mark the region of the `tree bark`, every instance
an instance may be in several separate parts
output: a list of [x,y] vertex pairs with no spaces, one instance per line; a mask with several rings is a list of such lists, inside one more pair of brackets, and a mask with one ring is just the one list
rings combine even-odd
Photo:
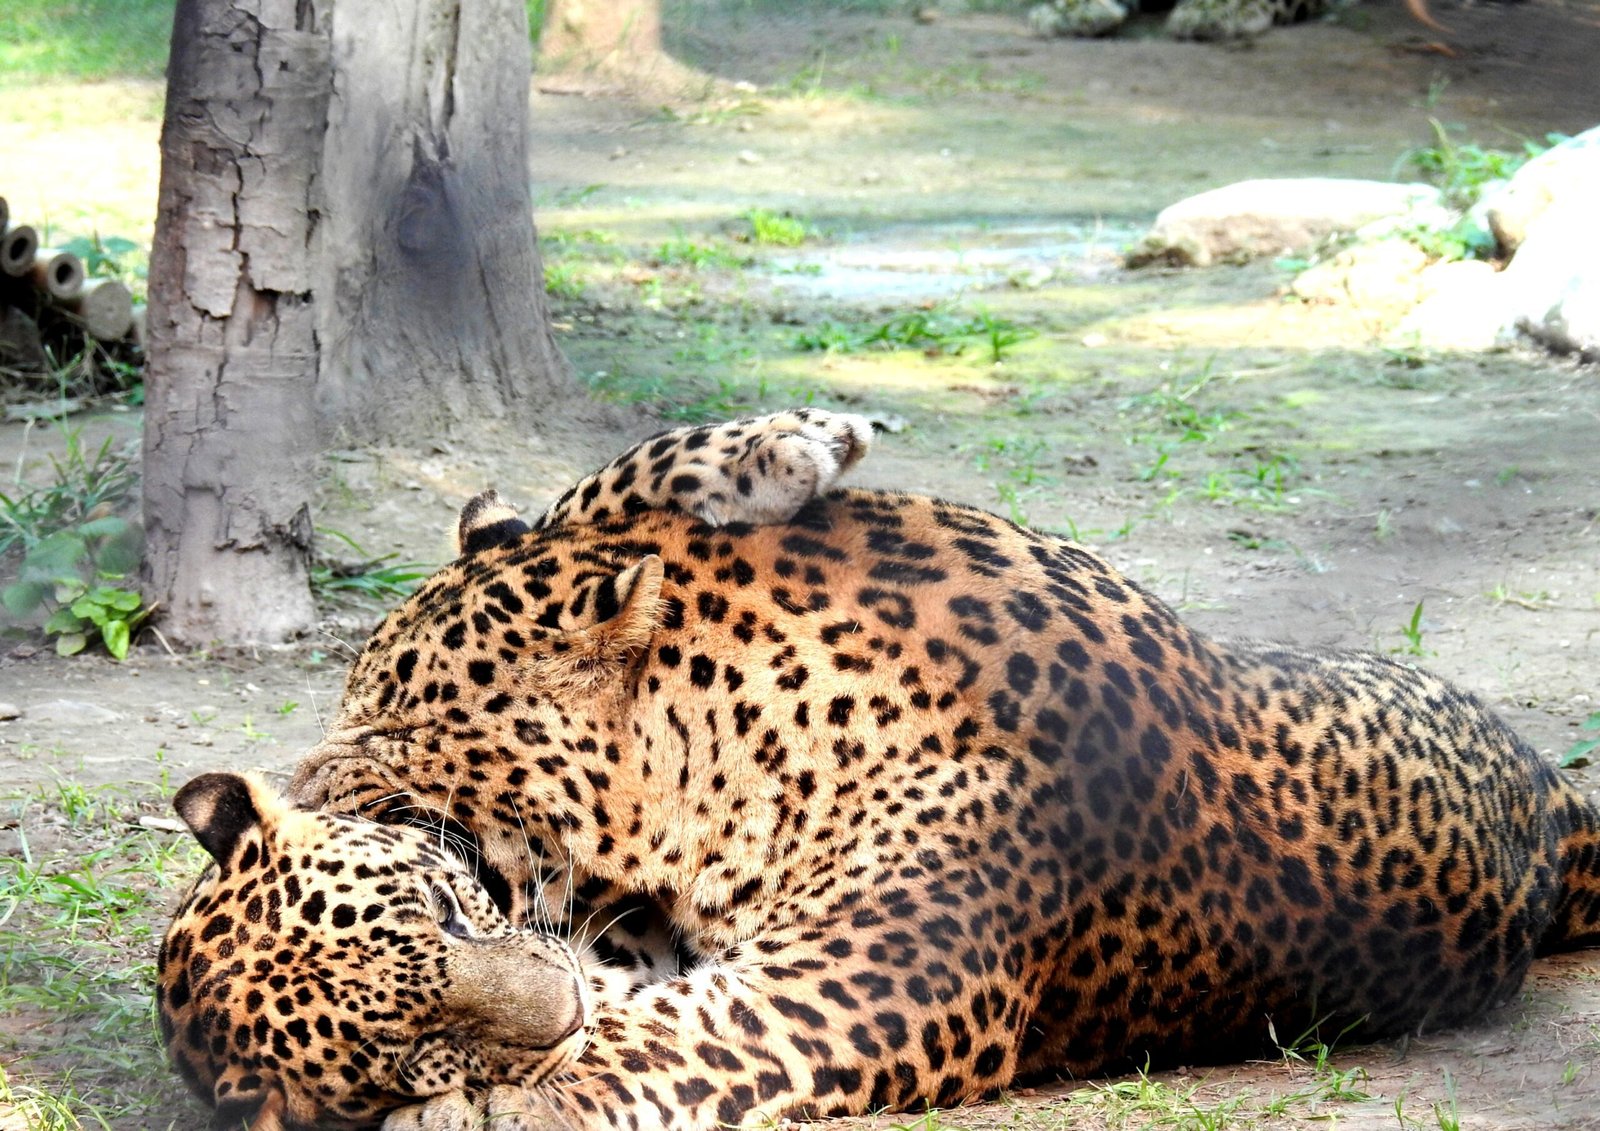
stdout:
[[312,27],[262,24],[261,12],[207,0],[180,0],[175,17],[162,141],[162,177],[150,268],[144,460],[144,506],[149,587],[163,606],[164,633],[183,643],[281,640],[310,626],[315,616],[308,584],[318,339],[309,248],[315,225],[307,207],[319,163],[313,133],[326,116],[329,43]]
[[577,389],[551,337],[532,219],[525,144],[529,64],[523,0],[423,0],[384,8],[382,19],[358,0],[178,0],[169,73],[158,224],[151,260],[145,459],[146,589],[164,607],[163,632],[182,643],[272,641],[307,630],[315,620],[308,584],[314,462],[321,442],[416,437],[486,415],[530,422],[573,397]]
[[379,21],[364,0],[347,0],[331,24],[333,68],[339,79],[329,107],[324,142],[318,293],[329,297],[319,329],[327,354],[318,384],[322,415],[355,441],[436,434],[444,427],[490,416],[548,425],[553,407],[581,394],[553,340],[532,216],[526,135],[531,64],[524,0],[423,0],[386,7]]

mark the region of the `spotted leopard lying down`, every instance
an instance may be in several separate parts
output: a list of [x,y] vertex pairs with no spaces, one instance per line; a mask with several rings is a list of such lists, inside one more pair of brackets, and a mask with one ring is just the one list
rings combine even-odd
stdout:
[[[687,1128],[761,1124],[776,1117],[954,1105],[1026,1078],[1245,1056],[1263,1048],[1269,1025],[1393,1035],[1460,1023],[1514,996],[1534,954],[1600,942],[1600,814],[1474,698],[1427,674],[1378,656],[1209,641],[1085,548],[955,504],[901,494],[836,489],[761,527],[669,507],[673,459],[704,449],[679,436],[619,459],[585,506],[530,531],[494,499],[467,507],[459,557],[388,618],[352,669],[337,721],[296,772],[288,808],[256,781],[209,774],[179,792],[177,808],[214,859],[176,916],[160,955],[159,1014],[174,1061],[228,1126],[414,1129]],[[856,459],[866,443],[860,427],[819,415],[814,442],[744,421],[741,459],[773,442],[805,462],[808,443]],[[704,458],[693,491],[720,475]]]
[[[1173,38],[1197,40],[1233,40],[1258,36],[1276,25],[1285,25],[1320,16],[1327,6],[1323,0],[1178,0],[1177,5],[1153,3],[1148,5],[1152,10],[1170,9],[1165,28]],[[1036,35],[1092,37],[1110,34],[1147,5],[1140,0],[1050,0],[1029,10],[1029,24]]]
[[[1338,5],[1327,0],[1177,0],[1176,4],[1159,0],[1048,0],[1029,9],[1029,23],[1036,36],[1061,36],[1094,37],[1112,34],[1140,10],[1160,11],[1170,8],[1165,27],[1172,38],[1207,41],[1230,41],[1258,36],[1274,27],[1317,18]],[[1426,0],[1403,0],[1408,12],[1416,22],[1436,31],[1447,31],[1429,12]]]

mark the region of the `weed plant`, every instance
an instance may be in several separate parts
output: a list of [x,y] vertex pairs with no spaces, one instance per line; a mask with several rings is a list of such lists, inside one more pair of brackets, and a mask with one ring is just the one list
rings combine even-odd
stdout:
[[659,245],[651,259],[657,266],[686,268],[692,270],[717,269],[741,269],[750,265],[750,260],[714,243],[700,243],[683,236],[678,236]]
[[851,325],[825,320],[795,336],[793,344],[796,349],[807,352],[852,353],[875,349],[917,349],[930,356],[959,355],[974,343],[984,347],[990,363],[1001,364],[1016,346],[1037,336],[1037,331],[983,311],[972,317],[962,317],[939,306],[899,314],[877,324]]
[[808,226],[801,220],[785,214],[775,213],[765,209],[755,208],[746,212],[743,217],[750,226],[749,239],[755,245],[795,248],[803,244],[810,234]]
[[84,444],[81,429],[62,426],[66,454],[51,458],[54,479],[43,487],[22,488],[19,480],[14,494],[0,493],[0,564],[15,564],[16,579],[0,591],[0,602],[10,615],[22,621],[43,613],[42,632],[55,639],[59,654],[74,655],[97,637],[117,660],[125,656],[136,631],[150,611],[126,580],[138,565],[142,537],[138,526],[116,512],[127,502],[136,480],[129,451],[115,450],[109,437],[95,450]]
[[[1457,140],[1461,127],[1448,125],[1430,117],[1435,143],[1406,151],[1395,167],[1397,176],[1407,171],[1440,188],[1446,205],[1469,214],[1490,187],[1511,177],[1524,163],[1565,139],[1560,133],[1547,134],[1543,143],[1524,139],[1520,150],[1501,150]],[[1491,257],[1496,251],[1496,239],[1474,216],[1467,214],[1451,226],[1442,228],[1425,224],[1413,225],[1400,233],[1432,258],[1448,260]]]
[[434,567],[416,561],[400,561],[397,552],[373,557],[349,535],[335,529],[318,527],[317,534],[343,545],[357,556],[355,560],[341,560],[323,555],[314,558],[310,575],[310,585],[314,596],[323,602],[335,604],[355,604],[382,607],[408,596],[419,582],[432,574]]
[[1406,644],[1391,650],[1398,653],[1419,657],[1433,655],[1431,651],[1425,648],[1423,643],[1424,629],[1422,622],[1424,602],[1420,600],[1413,608],[1409,620],[1400,626],[1400,631]]
[[1,799],[9,848],[0,856],[0,1016],[33,1018],[33,1024],[7,1029],[0,1041],[7,1067],[0,1079],[0,1111],[8,1103],[25,1116],[27,1127],[58,1128],[146,1126],[145,1115],[176,1098],[150,1014],[156,938],[174,889],[198,869],[201,856],[191,839],[141,828],[137,818],[166,809],[166,785],[88,787],[62,779],[53,785]]
[[1435,144],[1411,149],[1401,156],[1397,172],[1408,168],[1428,182],[1440,188],[1448,205],[1463,211],[1475,205],[1487,187],[1499,181],[1507,179],[1529,160],[1566,138],[1564,134],[1548,133],[1543,143],[1524,140],[1520,149],[1512,151],[1489,148],[1455,139],[1462,127],[1444,124],[1436,118],[1429,118]]
[[[1600,750],[1600,733],[1591,738],[1581,738],[1572,745],[1560,759],[1559,765],[1564,768],[1576,768],[1589,765],[1596,750]],[[1600,732],[1600,710],[1591,713],[1581,725],[1580,730],[1590,733]]]

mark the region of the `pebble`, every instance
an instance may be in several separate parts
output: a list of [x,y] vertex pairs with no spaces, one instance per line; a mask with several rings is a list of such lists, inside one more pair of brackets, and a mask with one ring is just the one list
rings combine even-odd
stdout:
[[8,721],[17,719],[21,717],[23,712],[17,705],[7,702],[0,702],[0,721]]
[[125,717],[119,713],[86,701],[66,699],[58,699],[37,705],[31,709],[30,715],[35,721],[68,724],[102,724],[120,722]]
[[740,163],[748,165],[753,165],[761,163],[763,159],[759,154],[752,150],[746,149],[740,151],[737,155],[737,159]]

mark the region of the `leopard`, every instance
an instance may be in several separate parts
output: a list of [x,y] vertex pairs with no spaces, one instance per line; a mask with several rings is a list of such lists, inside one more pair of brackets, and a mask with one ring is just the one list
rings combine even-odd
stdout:
[[[215,1105],[218,1126],[247,1122],[258,1130],[349,1123],[345,1116],[393,1105],[394,1097],[439,1091],[464,1060],[477,1073],[534,1083],[572,1062],[581,1047],[593,995],[616,995],[679,956],[670,935],[631,923],[609,906],[609,928],[575,949],[551,930],[515,931],[475,879],[468,839],[430,822],[420,840],[415,818],[383,824],[289,808],[258,776],[206,773],[176,792],[173,805],[213,860],[186,892],[159,954],[158,1014],[173,1060],[192,1089]],[[651,509],[693,515],[708,523],[782,521],[860,461],[873,440],[872,425],[855,414],[801,408],[713,425],[685,427],[650,436],[565,491],[529,524],[493,489],[465,504],[457,528],[457,555],[557,524],[589,522]],[[288,930],[291,945],[305,940],[307,928],[384,925],[381,934],[311,951],[295,968],[292,987],[278,964],[239,957],[279,937],[285,909],[298,912],[305,924]],[[517,1013],[490,1072],[451,1034],[496,1020],[482,1003],[495,1001]],[[268,1036],[263,1011],[281,1021],[315,1001],[323,1006],[312,1027],[300,1016]],[[474,947],[428,951],[423,922],[447,938],[474,940]],[[360,857],[386,859],[384,864],[347,866]],[[540,1026],[551,1018],[566,1019],[553,1033]],[[193,933],[178,926],[189,919],[205,925]],[[436,980],[461,992],[440,993],[430,986]],[[252,1053],[242,1021],[262,1048]],[[588,907],[575,894],[565,911]],[[247,924],[263,924],[268,933],[258,936]]]
[[[1461,1025],[1513,999],[1536,955],[1600,944],[1600,811],[1476,696],[1394,656],[1205,637],[1092,549],[968,506],[904,492],[817,485],[817,496],[759,522],[665,505],[619,506],[607,472],[586,511],[526,528],[497,500],[469,502],[456,531],[463,552],[386,618],[353,665],[336,719],[291,777],[286,806],[260,800],[244,778],[202,784],[201,793],[234,796],[221,823],[181,793],[179,812],[226,872],[286,814],[325,826],[321,848],[261,854],[230,900],[195,896],[175,916],[159,961],[158,1007],[168,1047],[188,1079],[234,1123],[251,1106],[283,1124],[449,1131],[471,1127],[685,1129],[962,1104],[1032,1080],[1241,1059],[1266,1050],[1273,1034],[1323,1030],[1374,1040]],[[493,988],[462,1008],[448,955],[503,937],[544,949],[541,1003]],[[405,987],[423,998],[382,1037],[339,994],[391,981],[365,951],[425,956]],[[386,916],[404,892],[434,887],[410,842],[333,836],[349,822],[402,831],[449,854],[449,892],[401,926]],[[612,911],[641,921],[610,960],[586,948],[587,920]],[[670,443],[652,458],[671,493]]]
[[541,1082],[574,1062],[583,1049],[593,995],[616,992],[561,936],[513,928],[450,844],[417,828],[293,808],[258,776],[210,772],[187,783],[174,797],[175,806],[213,862],[186,894],[175,918],[204,920],[200,932],[170,931],[161,948],[160,1018],[168,1046],[196,1051],[174,1059],[191,1088],[214,1103],[216,1127],[248,1125],[258,1131],[322,1125],[362,1125],[364,1114],[393,1105],[393,1096],[431,1095],[464,1081],[459,1072]]
[[[1052,0],[1034,5],[1028,12],[1029,27],[1037,37],[1069,36],[1090,38],[1111,35],[1141,11],[1167,11],[1165,30],[1172,38],[1183,40],[1225,42],[1253,39],[1276,27],[1325,17],[1336,5],[1325,0],[1178,0],[1175,4],[1158,0]],[[1425,0],[1402,0],[1413,21],[1436,32],[1449,31],[1431,13]]]

